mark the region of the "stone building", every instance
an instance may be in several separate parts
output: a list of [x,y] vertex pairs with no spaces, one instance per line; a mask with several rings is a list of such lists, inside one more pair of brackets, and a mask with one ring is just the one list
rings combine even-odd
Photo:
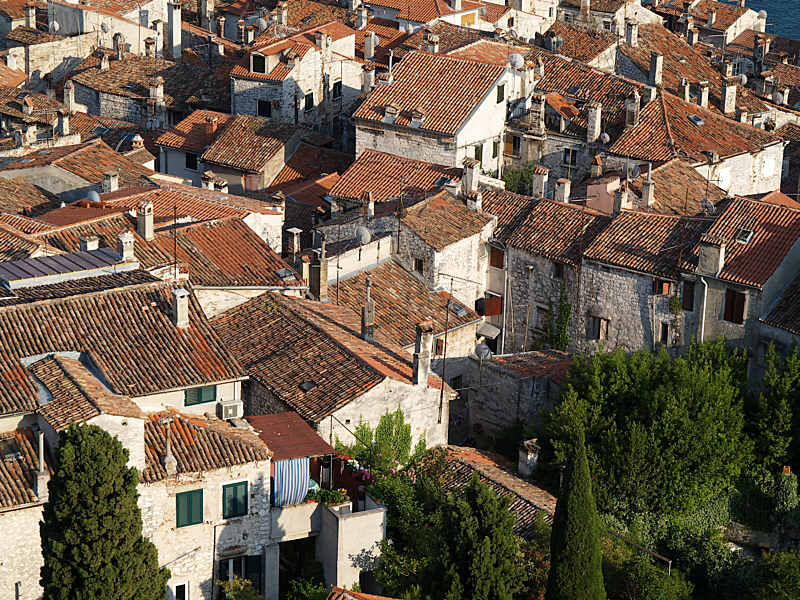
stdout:
[[577,24],[587,28],[604,30],[621,36],[627,23],[661,23],[661,17],[642,6],[641,0],[560,0],[558,8],[558,20],[570,24]]
[[[353,443],[352,430],[363,420],[376,427],[382,414],[400,409],[410,425],[414,441],[424,440],[429,447],[447,444],[449,406],[453,396],[452,390],[431,372],[434,326],[430,321],[417,326],[414,360],[396,343],[377,328],[373,342],[368,327],[362,328],[358,314],[349,308],[325,303],[269,294],[254,299],[214,318],[213,325],[227,347],[248,372],[250,379],[244,394],[247,415],[255,415],[294,410],[313,426],[332,445],[337,438],[347,443]],[[276,336],[269,332],[282,331],[286,335]]]
[[734,3],[711,0],[695,0],[687,4],[681,0],[657,0],[651,4],[652,10],[663,18],[665,26],[673,31],[687,35],[693,30],[700,40],[711,45],[723,48],[735,40],[739,35],[748,30],[765,31],[767,23],[767,12],[763,10],[758,12],[746,7],[746,0],[740,0]]
[[615,68],[620,41],[619,37],[606,30],[590,29],[560,21],[552,24],[548,30],[536,40],[537,44],[551,51],[581,62],[589,66],[606,71],[613,72]]

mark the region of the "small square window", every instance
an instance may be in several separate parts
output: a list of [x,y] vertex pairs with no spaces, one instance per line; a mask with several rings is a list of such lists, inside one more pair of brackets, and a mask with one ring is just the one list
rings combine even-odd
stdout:
[[490,266],[501,269],[505,267],[505,252],[501,249],[494,246],[490,246],[490,261],[489,259]]
[[562,160],[564,165],[575,166],[577,161],[577,151],[572,148],[564,148],[563,152],[563,156]]
[[223,518],[231,518],[246,515],[248,510],[248,481],[223,486]]
[[590,316],[587,325],[587,338],[590,340],[596,340],[601,341],[607,339],[608,331],[608,320],[598,317]]
[[737,324],[743,324],[744,320],[745,294],[731,289],[726,289],[724,312],[723,320]]
[[304,110],[306,111],[310,111],[314,109],[314,102],[313,93],[310,93],[305,96],[304,105]]
[[266,73],[266,64],[265,57],[257,54],[252,54],[252,72],[259,73]]
[[198,155],[190,152],[185,152],[185,165],[186,169],[196,171],[198,170]]
[[505,84],[498,85],[496,101],[498,104],[502,103],[505,99]]
[[203,520],[203,490],[201,489],[176,494],[176,527],[180,528],[201,523]]
[[257,116],[262,117],[271,117],[272,107],[271,102],[267,100],[257,100]]
[[669,294],[670,290],[670,283],[667,281],[659,279],[654,279],[652,283],[652,295],[664,295]]
[[507,22],[507,26],[510,28],[514,26],[514,18],[512,17],[510,17]]
[[177,584],[174,591],[175,600],[188,600],[188,595],[187,584]]
[[422,259],[415,258],[414,261],[414,269],[417,273],[422,274],[423,274],[424,267],[424,263]]
[[338,99],[342,97],[342,83],[341,81],[337,81],[333,83],[332,90],[332,96],[334,99]]
[[189,406],[206,403],[215,402],[216,400],[216,386],[205,386],[203,387],[193,388],[185,390],[184,406]]

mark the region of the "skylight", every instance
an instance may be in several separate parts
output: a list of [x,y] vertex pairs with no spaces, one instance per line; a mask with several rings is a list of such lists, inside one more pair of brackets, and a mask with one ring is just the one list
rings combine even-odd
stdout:
[[699,127],[704,125],[704,120],[699,116],[695,114],[691,114],[688,118],[693,124]]
[[460,317],[466,315],[467,311],[465,307],[459,303],[452,300],[448,303],[448,308],[455,314]]
[[302,391],[307,392],[308,392],[316,387],[316,383],[312,381],[305,381],[299,385],[299,387]]
[[7,438],[5,439],[0,439],[0,459],[7,460],[15,459],[20,457],[20,452],[15,439],[11,438]]
[[749,242],[752,238],[754,233],[753,231],[745,228],[741,228],[737,230],[735,236],[735,240],[739,243],[745,244]]

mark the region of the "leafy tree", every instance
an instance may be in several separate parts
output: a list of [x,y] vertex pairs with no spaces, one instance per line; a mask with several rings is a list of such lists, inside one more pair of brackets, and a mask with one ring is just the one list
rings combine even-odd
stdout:
[[521,542],[523,575],[524,587],[518,597],[529,599],[535,598],[540,600],[544,598],[550,566],[550,544],[551,528],[544,519],[543,512],[538,512],[531,528],[531,533],[525,541]]
[[779,552],[766,556],[757,571],[759,575],[752,598],[768,598],[776,600],[800,600],[800,550],[794,549],[783,552]]
[[235,576],[228,580],[218,582],[226,600],[262,600],[262,596],[257,591],[249,580],[239,578]]
[[653,563],[649,556],[644,554],[636,554],[615,567],[613,577],[606,576],[606,585],[610,597],[620,600],[691,600],[693,587],[680,572],[674,569],[668,574],[666,569]]
[[337,437],[336,444],[336,450],[354,458],[362,465],[379,472],[386,472],[399,465],[404,466],[414,457],[422,455],[425,451],[425,441],[421,438],[416,445],[412,454],[412,442],[411,425],[406,423],[402,410],[399,408],[391,413],[387,412],[381,417],[377,427],[373,431],[368,422],[361,420],[355,430],[356,441],[351,445],[343,444]]
[[551,538],[551,564],[547,587],[547,600],[604,600],[606,596],[603,580],[601,545],[602,526],[596,510],[585,447],[583,430],[578,430],[563,488],[558,497]]
[[530,194],[532,190],[533,173],[534,165],[531,163],[516,169],[513,168],[504,170],[502,178],[505,183],[505,190],[519,194]]
[[763,387],[759,401],[756,419],[755,444],[756,456],[765,470],[773,473],[789,462],[790,450],[793,435],[792,426],[793,414],[800,390],[800,360],[794,347],[785,360],[781,360],[772,344],[767,348],[766,361],[767,365],[763,381]]
[[156,548],[142,533],[141,513],[137,503],[137,469],[127,467],[128,452],[118,440],[99,427],[91,425],[80,426],[72,425],[63,436],[57,452],[57,468],[48,485],[49,501],[45,506],[40,530],[44,563],[40,580],[46,600],[71,600],[75,598],[102,598],[112,600],[163,600],[170,573],[167,568],[159,568]]

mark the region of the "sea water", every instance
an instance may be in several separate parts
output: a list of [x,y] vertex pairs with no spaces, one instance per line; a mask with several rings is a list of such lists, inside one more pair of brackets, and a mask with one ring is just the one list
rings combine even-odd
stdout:
[[800,39],[800,0],[748,0],[746,6],[757,12],[761,10],[766,10],[768,14],[767,25],[767,33],[773,33],[790,38]]

